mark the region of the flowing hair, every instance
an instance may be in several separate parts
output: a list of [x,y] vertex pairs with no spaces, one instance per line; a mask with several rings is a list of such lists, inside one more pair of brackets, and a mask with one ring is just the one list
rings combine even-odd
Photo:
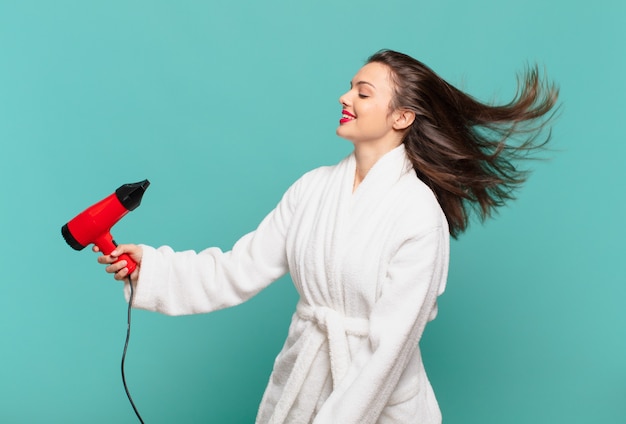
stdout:
[[527,179],[528,171],[520,169],[515,164],[518,160],[532,158],[532,153],[544,147],[550,138],[550,130],[546,135],[542,132],[554,114],[553,109],[558,97],[558,87],[542,80],[536,67],[528,69],[518,79],[517,93],[510,103],[502,105],[489,105],[479,101],[449,84],[424,64],[407,55],[389,50],[380,50],[366,61],[384,64],[390,69],[394,92],[391,108],[409,110],[415,113],[415,119],[404,135],[403,142],[418,177],[432,189],[447,218],[451,235],[456,238],[467,229],[471,210],[475,210],[482,222],[491,216],[496,209],[515,197],[513,192]]

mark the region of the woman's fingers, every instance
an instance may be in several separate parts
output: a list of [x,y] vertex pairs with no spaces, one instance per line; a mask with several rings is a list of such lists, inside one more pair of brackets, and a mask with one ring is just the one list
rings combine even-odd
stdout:
[[[119,257],[125,254],[129,256],[132,260],[136,262],[137,266],[131,275],[131,280],[137,281],[143,252],[140,246],[132,244],[128,244],[124,245],[118,245],[109,255],[103,254],[97,257],[98,263],[106,265],[105,271],[110,274],[114,274],[114,279],[119,280],[125,280],[128,276],[127,259],[120,260]],[[100,252],[100,249],[95,245],[91,248],[95,252]]]
[[110,265],[105,268],[106,272],[111,273],[117,273],[126,267],[128,261],[124,260],[119,260],[121,261],[111,263]]

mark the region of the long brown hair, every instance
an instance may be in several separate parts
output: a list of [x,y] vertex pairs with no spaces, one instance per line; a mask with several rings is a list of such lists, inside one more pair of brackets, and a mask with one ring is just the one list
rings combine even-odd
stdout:
[[514,197],[513,192],[526,180],[528,171],[517,168],[517,160],[531,158],[533,152],[545,146],[550,138],[550,131],[546,134],[542,131],[553,116],[552,110],[558,98],[558,87],[542,80],[536,66],[528,69],[518,80],[517,94],[510,103],[503,105],[489,105],[479,101],[449,84],[424,64],[407,55],[389,50],[381,50],[370,57],[367,62],[382,63],[390,68],[395,91],[391,109],[409,109],[415,113],[415,121],[406,131],[403,141],[408,155],[419,178],[431,187],[447,218],[451,235],[455,238],[467,228],[471,209],[475,210],[482,221],[491,216],[495,209]]

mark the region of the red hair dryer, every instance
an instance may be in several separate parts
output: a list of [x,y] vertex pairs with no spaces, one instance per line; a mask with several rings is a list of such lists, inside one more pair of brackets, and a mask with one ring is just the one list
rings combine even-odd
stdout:
[[[114,193],[86,209],[62,227],[62,235],[67,243],[76,250],[81,250],[91,243],[95,244],[103,254],[108,255],[114,250],[117,245],[113,239],[110,231],[111,227],[125,215],[139,206],[144,193],[150,184],[147,179],[137,183],[125,184],[119,187]],[[137,264],[127,255],[123,253],[118,260],[126,260],[129,276],[136,268]]]

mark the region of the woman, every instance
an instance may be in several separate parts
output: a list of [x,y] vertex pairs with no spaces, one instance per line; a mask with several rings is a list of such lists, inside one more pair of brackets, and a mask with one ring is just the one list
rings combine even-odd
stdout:
[[[386,50],[374,54],[352,80],[350,90],[339,98],[343,109],[337,134],[354,143],[354,152],[335,166],[318,168],[304,175],[290,187],[278,205],[261,223],[256,230],[240,239],[228,253],[212,247],[201,252],[174,252],[168,247],[121,245],[111,255],[98,258],[118,280],[126,278],[125,262],[114,263],[119,254],[128,253],[140,265],[130,278],[136,288],[133,306],[173,315],[208,312],[242,303],[289,271],[300,297],[285,344],[277,358],[257,416],[257,423],[441,423],[441,414],[421,360],[418,344],[426,324],[437,314],[436,298],[444,291],[448,269],[449,235],[456,237],[467,228],[469,208],[475,207],[483,219],[510,197],[513,189],[524,181],[524,173],[516,169],[511,161],[544,144],[535,140],[546,119],[531,128],[527,124],[547,115],[558,96],[555,87],[542,85],[535,70],[528,73],[515,100],[506,106],[486,106],[449,85],[423,64],[404,54]],[[504,144],[521,136],[521,144]]]

